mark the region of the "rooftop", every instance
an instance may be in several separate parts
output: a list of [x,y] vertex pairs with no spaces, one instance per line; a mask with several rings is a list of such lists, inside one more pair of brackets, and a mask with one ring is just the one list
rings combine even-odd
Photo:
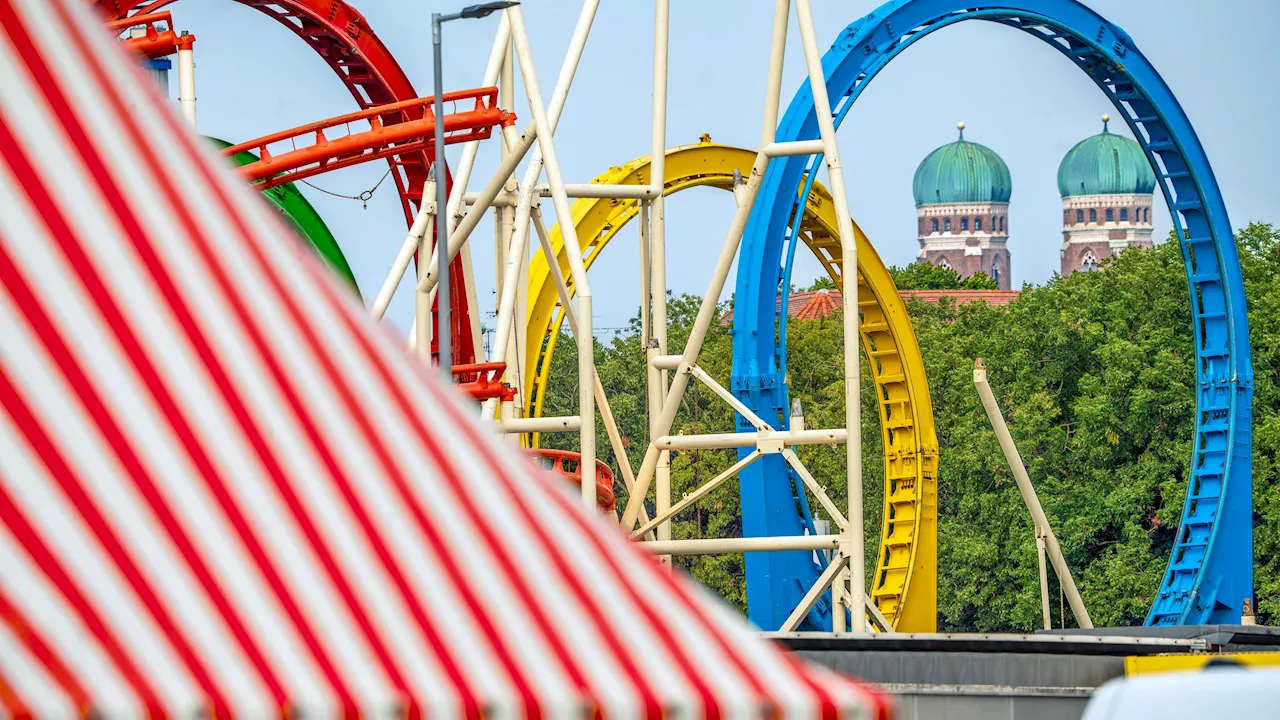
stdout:
[[[981,301],[993,307],[1002,307],[1007,305],[1020,295],[1020,290],[902,290],[898,292],[905,302],[914,299],[937,304],[944,298],[950,298],[958,305]],[[826,289],[796,293],[788,297],[788,313],[790,317],[800,319],[810,319],[826,317],[843,308],[843,298],[838,290]],[[721,317],[721,326],[730,326],[733,322],[734,314],[732,310]],[[777,305],[781,308],[781,298]]]

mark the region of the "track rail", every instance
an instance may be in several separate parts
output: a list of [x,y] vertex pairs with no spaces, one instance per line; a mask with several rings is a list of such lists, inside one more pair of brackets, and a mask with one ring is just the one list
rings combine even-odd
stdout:
[[[1192,304],[1198,375],[1196,423],[1188,487],[1181,523],[1162,585],[1147,619],[1149,625],[1239,622],[1241,599],[1252,597],[1251,408],[1253,385],[1242,278],[1230,223],[1212,169],[1189,121],[1166,84],[1126,33],[1075,0],[1008,0],[979,6],[954,0],[894,0],[845,28],[822,60],[837,125],[875,74],[903,50],[939,29],[968,20],[984,20],[1012,27],[1040,40],[1069,59],[1095,82],[1130,126],[1158,176],[1183,250]],[[795,201],[820,159],[794,156],[771,163],[744,239],[739,267],[779,268],[779,274],[739,273],[736,296],[735,387],[752,410],[773,415],[786,406],[786,383],[776,372],[786,351],[774,343],[776,289]],[[819,137],[811,94],[806,83],[797,93],[779,127],[777,141],[805,140]],[[769,578],[747,576],[750,595],[753,580],[779,585],[812,583],[811,570],[799,564],[768,567]],[[764,611],[749,614],[764,628],[776,626]]]
[[[403,70],[360,13],[343,0],[233,0],[266,15],[293,32],[326,62],[363,110],[415,99],[418,95]],[[387,157],[407,225],[411,226],[420,203],[431,160],[419,149]],[[454,358],[461,364],[473,363],[478,355],[471,326],[469,302],[465,286],[465,275],[459,258],[450,266]],[[156,12],[178,0],[96,0],[96,5],[109,22]],[[384,126],[421,119],[421,113],[389,112],[380,118]]]
[[[144,15],[136,15],[127,20],[112,21],[107,24],[107,29],[119,33],[131,27],[143,26],[144,34],[137,37],[125,37],[120,40],[121,45],[131,52],[149,59],[161,58],[176,53],[182,44],[188,44],[194,41],[194,36],[180,36],[174,31],[170,13],[163,11]],[[162,30],[158,27],[162,24],[166,27]]]
[[[257,151],[258,160],[240,167],[241,176],[263,189],[413,150],[434,151],[434,97],[426,97],[346,114],[241,143],[222,151],[226,156],[246,151]],[[446,93],[441,100],[450,111],[443,118],[446,145],[490,138],[493,126],[511,124],[516,116],[498,108],[496,87]],[[425,114],[420,118],[383,127],[380,117],[388,112]],[[368,123],[368,129],[352,132],[351,123]],[[459,110],[460,104],[471,108]]]
[[[885,515],[872,600],[897,629],[919,633],[936,629],[937,440],[923,363],[908,316],[888,273],[869,241],[856,226],[859,255],[859,308],[864,314],[862,343],[869,357],[877,393],[885,452]],[[525,384],[531,415],[541,416],[551,362],[563,317],[545,255],[536,254],[530,265],[530,315],[526,332],[526,357],[537,358]],[[665,195],[701,185],[731,190],[735,171],[747,175],[756,157],[753,151],[709,143],[673,147],[666,152]],[[585,262],[589,268],[610,241],[639,212],[636,200],[580,199],[573,204],[572,211]],[[843,268],[833,204],[825,189],[818,185],[808,201],[801,226],[801,238],[839,284]],[[596,177],[593,183],[643,185],[649,183],[650,164],[647,155]],[[571,278],[558,225],[549,232],[564,277]]]

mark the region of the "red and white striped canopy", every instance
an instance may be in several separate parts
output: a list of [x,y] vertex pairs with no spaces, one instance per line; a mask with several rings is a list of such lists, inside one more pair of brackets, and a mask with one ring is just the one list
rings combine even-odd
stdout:
[[692,584],[670,576],[550,479],[480,429],[466,410],[289,237],[272,212],[183,126],[77,0],[0,0],[0,716],[102,717],[459,716],[861,716],[878,712],[879,696],[825,671],[803,666],[752,633],[745,623]]

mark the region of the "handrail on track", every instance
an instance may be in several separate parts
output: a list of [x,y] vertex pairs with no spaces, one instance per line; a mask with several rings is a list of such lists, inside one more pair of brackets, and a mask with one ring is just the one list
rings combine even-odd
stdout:
[[[420,148],[425,151],[434,149],[434,97],[423,97],[368,108],[274,133],[226,148],[221,152],[228,156],[247,151],[256,153],[260,160],[239,167],[241,175],[260,188],[267,188],[319,174]],[[443,117],[446,145],[490,138],[494,125],[509,126],[515,122],[515,114],[497,107],[497,88],[490,87],[446,93],[441,100],[454,108]],[[368,130],[352,132],[351,123],[368,123]],[[273,154],[269,148],[288,142],[288,150]],[[346,135],[331,137],[326,133],[345,129]],[[474,102],[472,109],[459,110],[458,105]],[[383,121],[388,117],[400,119],[392,125]],[[309,143],[299,147],[300,141]]]
[[486,362],[454,365],[451,370],[458,389],[471,396],[474,400],[481,401],[491,399],[512,400],[517,391],[501,379],[507,365],[501,362]]
[[[551,449],[535,448],[524,451],[537,459],[544,468],[559,473],[575,487],[581,484],[581,454],[576,452]],[[611,512],[616,509],[616,498],[613,487],[614,479],[611,468],[602,460],[596,459],[596,493],[597,505],[602,511]]]
[[[194,43],[196,37],[190,34],[180,35],[175,32],[171,15],[168,10],[140,15],[135,15],[125,19],[108,22],[106,26],[108,30],[118,33],[138,27],[144,27],[144,34],[140,36],[130,36],[121,38],[120,43],[129,52],[142,56],[150,60],[168,56],[176,53],[181,46],[188,46]],[[166,26],[164,30],[159,29],[160,23]]]

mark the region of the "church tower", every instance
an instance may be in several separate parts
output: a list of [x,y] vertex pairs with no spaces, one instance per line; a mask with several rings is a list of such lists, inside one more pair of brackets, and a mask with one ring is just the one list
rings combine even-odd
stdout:
[[1067,276],[1077,271],[1092,271],[1101,262],[1130,247],[1153,247],[1151,213],[1156,178],[1142,149],[1135,140],[1108,132],[1110,115],[1103,115],[1103,132],[1081,141],[1066,154],[1059,167],[1058,183],[1063,203],[1063,241],[1060,252],[1062,276]]
[[998,154],[985,146],[964,140],[964,122],[958,124],[959,140],[934,150],[922,161],[915,174],[913,188],[918,220],[919,261],[952,268],[964,279],[981,271],[996,281],[1000,289],[1010,289],[1011,281],[1007,218],[1011,189],[1011,177],[1007,166]]

